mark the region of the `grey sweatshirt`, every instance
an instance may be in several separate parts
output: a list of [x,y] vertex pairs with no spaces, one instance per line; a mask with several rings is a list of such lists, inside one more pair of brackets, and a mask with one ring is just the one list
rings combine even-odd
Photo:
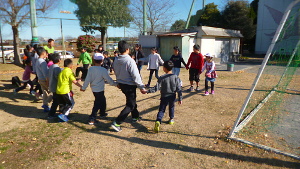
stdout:
[[104,91],[105,81],[106,80],[110,85],[117,86],[117,83],[113,81],[113,80],[109,75],[107,69],[103,68],[105,67],[97,66],[93,66],[89,68],[88,73],[82,88],[83,90],[87,90],[86,89],[90,83],[91,88],[93,92],[100,92]]
[[56,92],[57,84],[58,80],[58,76],[61,71],[61,68],[56,64],[54,64],[50,66],[49,71],[49,88],[50,92]]
[[36,61],[37,61],[39,57],[36,52],[35,54],[34,52],[34,56],[30,59],[32,60],[32,64],[33,72],[36,73]]
[[39,80],[46,80],[48,77],[48,72],[47,61],[46,63],[45,59],[39,58],[38,59],[36,62],[35,66],[36,70],[35,70]]
[[183,97],[182,96],[181,86],[181,82],[178,76],[173,74],[165,74],[161,76],[160,76],[156,85],[148,90],[147,93],[154,93],[159,90],[161,91],[161,98],[167,97],[169,96],[176,95],[176,91],[178,95],[178,100],[181,101],[182,101]]
[[130,85],[136,85],[138,88],[143,89],[144,87],[144,85],[141,79],[141,77],[138,71],[138,69],[135,61],[128,55],[120,55],[119,57],[115,59],[113,66],[117,81],[117,83],[125,84]]

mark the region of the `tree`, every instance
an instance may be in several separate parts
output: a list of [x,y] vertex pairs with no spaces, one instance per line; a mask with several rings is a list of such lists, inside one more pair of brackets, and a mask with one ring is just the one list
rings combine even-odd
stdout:
[[81,27],[84,32],[89,32],[94,33],[96,29],[101,32],[101,39],[104,49],[106,49],[106,34],[108,26],[119,27],[125,26],[128,27],[129,23],[132,19],[129,10],[128,6],[131,0],[88,0],[90,1],[82,0],[69,0],[78,6],[78,9],[74,11],[80,22]]
[[[165,30],[166,26],[167,25],[171,24],[172,20],[172,16],[174,16],[174,13],[172,12],[172,8],[174,5],[174,1],[172,0],[147,0],[147,19],[149,27],[148,31],[152,34],[160,31]],[[133,18],[133,22],[142,33],[143,31],[143,0],[132,0],[132,4],[131,11]]]
[[[19,36],[19,27],[23,25],[28,18],[30,14],[30,7],[29,0],[0,0],[0,4],[1,4],[0,8],[1,18],[3,18],[4,22],[10,25],[12,29],[13,35],[14,56],[14,63],[17,65],[22,65],[19,50],[19,45],[20,41]],[[36,7],[38,14],[43,13],[50,10],[55,4],[57,0],[38,0],[36,4]]]
[[172,25],[170,29],[170,31],[182,30],[186,28],[185,27],[186,21],[185,21],[181,19],[182,20],[176,20]]
[[258,10],[258,6],[259,0],[253,0],[250,4],[250,10],[251,10],[250,14],[251,16],[249,17],[253,18],[254,23],[256,26],[257,22],[257,18]]
[[198,10],[195,15],[192,15],[190,21],[189,25],[190,29],[192,27],[200,26],[199,24],[198,26],[198,21],[199,21],[201,14],[202,16],[203,10],[202,9],[200,10]]
[[252,38],[255,34],[256,30],[256,28],[253,24],[253,20],[250,16],[250,9],[248,3],[244,1],[229,1],[224,10],[222,14],[223,26],[224,28],[231,29],[240,30],[246,40],[248,40]]
[[199,19],[197,23],[197,25],[207,26],[218,27],[220,26],[221,16],[220,12],[217,7],[219,6],[212,3],[210,3],[205,6],[205,7],[202,14],[201,14]]

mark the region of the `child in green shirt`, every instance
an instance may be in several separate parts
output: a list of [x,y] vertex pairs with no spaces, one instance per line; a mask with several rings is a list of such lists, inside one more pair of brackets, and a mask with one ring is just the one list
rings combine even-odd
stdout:
[[86,77],[88,70],[89,64],[92,64],[92,60],[88,52],[87,53],[87,49],[86,47],[82,47],[81,52],[81,54],[77,63],[77,65],[79,65],[81,61],[83,65],[82,75],[82,79],[83,81]]

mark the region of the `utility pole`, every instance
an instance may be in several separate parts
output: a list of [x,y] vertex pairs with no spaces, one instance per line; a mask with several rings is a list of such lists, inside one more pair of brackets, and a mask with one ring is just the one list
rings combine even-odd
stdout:
[[2,20],[0,20],[0,31],[1,45],[1,50],[2,54],[3,64],[7,63],[5,61],[4,51],[3,44],[2,31]]
[[39,44],[38,38],[37,27],[36,12],[36,7],[35,0],[30,0],[30,11],[31,25],[32,39],[31,44],[32,46],[36,44]]
[[143,35],[147,35],[147,7],[146,9],[147,5],[147,0],[143,0]]
[[189,25],[190,20],[192,11],[193,11],[195,0],[193,0],[189,13],[185,27],[185,29],[187,29]]
[[63,50],[62,54],[64,59],[65,59],[66,53],[65,42],[63,33],[63,29],[62,18],[60,18],[61,29],[62,43]]
[[203,10],[205,8],[206,0],[203,0],[203,5],[202,3],[203,6]]

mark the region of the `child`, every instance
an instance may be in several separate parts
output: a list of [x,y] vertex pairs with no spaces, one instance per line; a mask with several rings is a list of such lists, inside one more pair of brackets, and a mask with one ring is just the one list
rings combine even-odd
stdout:
[[75,103],[73,97],[72,87],[72,83],[73,83],[79,87],[81,88],[82,86],[79,82],[80,80],[77,81],[72,71],[73,63],[71,59],[68,59],[64,60],[64,70],[61,71],[58,76],[58,80],[57,84],[56,93],[58,97],[58,101],[60,108],[58,117],[63,121],[65,122],[69,121],[68,116],[73,107]]
[[204,71],[206,68],[205,78],[206,76],[205,83],[205,94],[206,96],[209,95],[208,88],[208,81],[210,81],[211,85],[211,94],[214,94],[214,83],[217,77],[217,75],[215,69],[215,64],[213,60],[213,56],[209,53],[208,53],[204,56],[206,56],[206,61],[201,72],[205,72]]
[[50,54],[54,53],[55,48],[54,50],[54,40],[50,38],[49,40],[48,38],[48,43],[45,47],[44,45],[44,49],[48,52],[46,53]]
[[186,67],[187,71],[189,68],[189,77],[190,85],[191,85],[188,91],[193,91],[193,81],[196,81],[197,88],[194,90],[198,91],[200,90],[199,85],[199,80],[200,82],[199,75],[203,67],[204,61],[203,55],[199,52],[200,48],[201,47],[197,44],[193,46],[193,51],[195,52],[192,52],[188,60]]
[[24,83],[23,86],[20,87],[16,89],[14,89],[14,94],[15,94],[20,91],[25,89],[28,83],[30,86],[30,94],[34,94],[33,88],[33,84],[31,80],[30,81],[30,76],[32,72],[31,65],[31,60],[26,60],[25,63],[26,65],[25,70],[23,74],[23,78],[22,79]]
[[37,53],[39,56],[38,60],[37,60],[35,65],[36,69],[36,72],[38,79],[40,85],[43,93],[43,103],[42,108],[44,108],[44,112],[49,112],[50,110],[49,106],[48,106],[52,99],[52,96],[50,95],[48,83],[49,82],[48,75],[48,68],[45,59],[47,56],[47,54],[44,48],[42,47],[38,47],[37,52]]
[[177,75],[172,74],[172,69],[174,65],[172,61],[167,61],[169,62],[164,62],[163,66],[163,70],[166,74],[159,77],[157,84],[157,85],[147,91],[147,93],[153,93],[160,89],[161,93],[161,94],[159,110],[155,124],[154,130],[155,132],[159,132],[161,122],[165,112],[166,106],[169,105],[169,115],[170,119],[169,120],[169,124],[174,124],[174,110],[175,106],[174,104],[176,97],[176,92],[178,95],[178,104],[182,105],[182,102],[181,81]]
[[110,71],[110,69],[112,64],[110,58],[108,58],[108,52],[106,51],[103,52],[104,57],[102,65],[103,68],[104,66],[105,70],[106,68],[109,73]]
[[81,87],[81,91],[85,91],[90,83],[93,94],[95,98],[94,104],[91,115],[89,117],[89,124],[91,125],[95,125],[93,124],[97,123],[96,118],[97,113],[100,109],[100,117],[105,117],[109,114],[105,113],[106,107],[106,99],[104,93],[105,80],[110,84],[117,87],[117,83],[113,81],[113,80],[109,75],[104,67],[101,67],[102,61],[103,63],[104,57],[100,55],[98,56],[94,56],[94,58],[95,66],[90,67],[88,71],[88,73],[82,88]]
[[178,46],[176,46],[172,49],[174,50],[174,54],[171,56],[170,60],[173,62],[174,66],[172,70],[172,73],[178,76],[179,76],[180,72],[181,64],[182,62],[186,68],[186,64],[182,57],[181,52]]
[[86,77],[89,65],[90,64],[92,64],[92,60],[90,56],[87,52],[87,48],[85,47],[84,46],[81,50],[81,54],[77,64],[78,65],[79,65],[81,61],[83,65],[82,78],[83,81]]
[[153,73],[155,72],[155,76],[158,80],[159,77],[158,74],[159,66],[163,64],[164,63],[160,56],[157,52],[157,50],[154,46],[152,49],[151,47],[151,53],[148,57],[149,61],[148,62],[148,70],[150,70],[150,73],[148,83],[146,86],[146,87],[150,87],[150,85],[152,78]]
[[53,101],[50,110],[48,114],[48,119],[53,119],[55,116],[56,110],[58,106],[58,100],[57,96],[56,91],[58,80],[58,76],[61,71],[61,68],[59,67],[60,59],[60,55],[57,53],[53,54],[51,54],[52,56],[53,65],[50,66],[49,71],[49,89],[53,94]]
[[53,55],[55,54],[48,54],[48,61],[47,65],[49,69],[50,67],[50,66],[54,64],[53,61]]

